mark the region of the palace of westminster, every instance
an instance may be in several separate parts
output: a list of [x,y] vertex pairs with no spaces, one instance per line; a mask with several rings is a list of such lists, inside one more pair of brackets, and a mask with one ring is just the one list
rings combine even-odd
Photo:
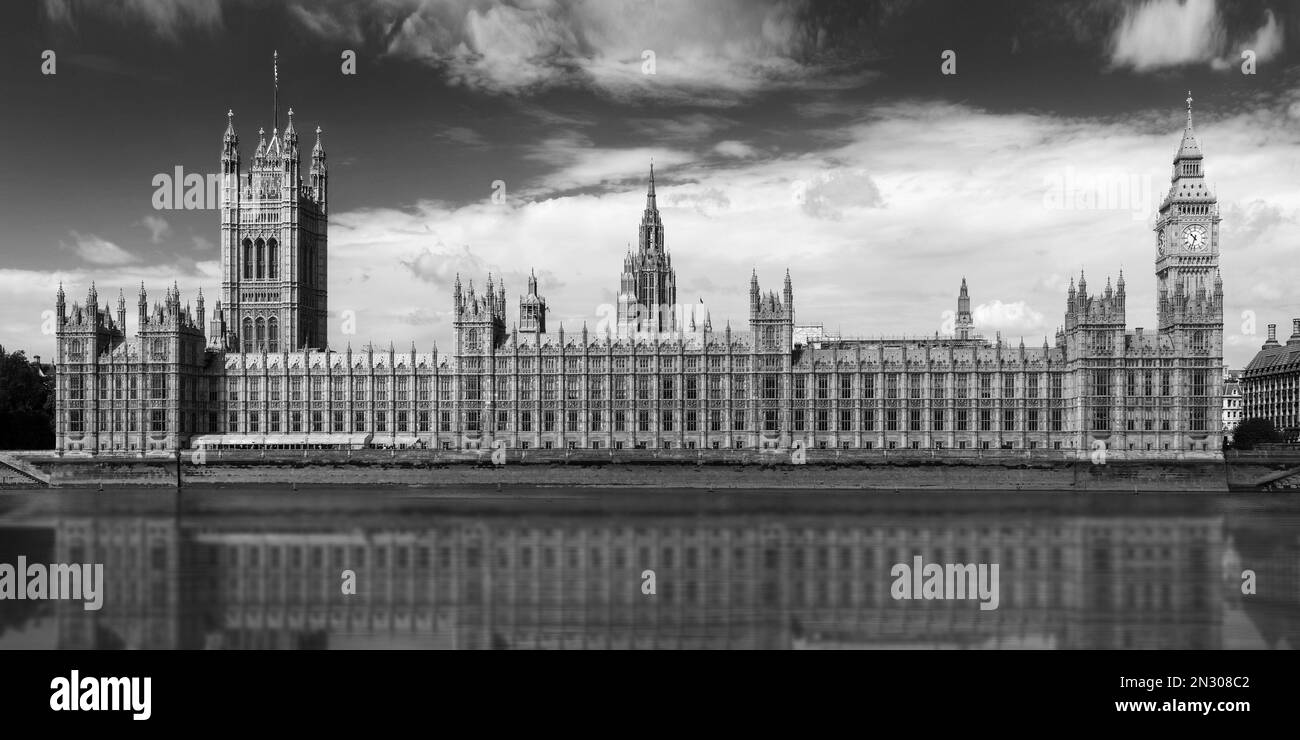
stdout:
[[126,298],[120,293],[114,313],[90,285],[85,304],[68,303],[61,286],[57,295],[56,446],[60,454],[171,455],[178,448],[296,449],[300,448],[557,449],[790,449],[794,447],[863,450],[1039,450],[1064,457],[1087,457],[1101,447],[1118,458],[1211,457],[1222,454],[1223,296],[1219,269],[1219,208],[1206,179],[1188,97],[1187,121],[1155,227],[1158,328],[1127,331],[1125,278],[1091,293],[1082,274],[1066,295],[1064,328],[1038,348],[987,340],[976,333],[964,279],[960,287],[954,335],[911,339],[845,339],[796,326],[793,282],[787,270],[781,291],[762,291],[756,273],[749,281],[749,328],[720,330],[677,313],[676,281],[651,175],[637,246],[624,257],[615,324],[601,332],[548,330],[546,302],[532,277],[511,320],[504,285],[488,277],[481,294],[455,280],[454,345],[450,353],[328,347],[328,175],[319,127],[305,177],[291,109],[285,130],[260,137],[249,168],[241,158],[232,119],[225,130],[221,159],[221,297],[209,317],[201,291],[192,309],[174,286],[151,306],[141,285],[133,340],[127,336]]

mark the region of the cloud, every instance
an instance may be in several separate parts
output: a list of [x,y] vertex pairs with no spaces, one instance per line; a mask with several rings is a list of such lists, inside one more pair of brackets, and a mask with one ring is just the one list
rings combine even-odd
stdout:
[[688,187],[686,188],[675,188],[664,195],[658,196],[658,202],[663,206],[675,208],[686,208],[693,209],[704,215],[715,214],[730,207],[731,202],[726,193],[716,187],[712,188],[702,189]]
[[216,31],[223,27],[222,4],[213,0],[124,0],[118,3],[75,3],[70,0],[43,0],[43,8],[47,19],[58,25],[75,29],[80,13],[98,14],[127,20],[165,40],[178,41],[182,30],[192,28],[208,31]]
[[361,28],[361,12],[364,8],[364,3],[357,3],[353,5],[331,8],[314,4],[309,5],[291,4],[288,9],[290,15],[312,34],[322,39],[357,44],[363,43],[364,38]]
[[972,311],[972,317],[978,331],[991,339],[998,330],[1004,335],[1004,341],[1009,341],[1012,336],[1039,334],[1047,333],[1043,314],[1032,309],[1024,300],[1004,303],[999,299],[976,306]]
[[399,260],[417,279],[449,290],[453,286],[456,275],[464,272],[470,281],[479,273],[487,272],[482,261],[473,255],[467,247],[457,250],[448,250],[444,245],[439,245],[442,251],[436,252],[428,247],[424,247],[408,259]]
[[639,138],[657,141],[671,141],[675,143],[694,143],[711,137],[718,132],[738,125],[736,120],[709,113],[698,112],[672,118],[636,119],[629,121],[632,132]]
[[859,208],[876,208],[883,204],[880,190],[870,176],[862,169],[844,170],[822,171],[806,181],[799,181],[796,191],[796,197],[802,200],[804,212],[815,218],[822,219],[838,220],[844,217],[846,209]]
[[589,90],[615,100],[721,107],[747,102],[769,91],[832,92],[859,88],[883,75],[871,66],[916,47],[916,39],[933,30],[936,11],[948,15],[950,9],[912,0],[887,0],[870,4],[800,0],[417,0],[120,0],[116,3],[43,0],[44,16],[56,26],[76,29],[81,17],[96,17],[177,43],[187,31],[211,32],[230,26],[279,28],[283,38],[331,46],[345,45],[379,64],[387,59],[413,60],[428,66],[453,84],[494,95],[525,96],[558,88]]
[[83,235],[76,231],[70,231],[75,243],[71,245],[61,242],[61,246],[66,249],[71,249],[84,261],[97,265],[124,265],[138,262],[139,258],[111,242],[93,234]]
[[484,149],[488,144],[477,131],[464,126],[449,126],[436,133],[435,138],[445,140],[462,147],[476,149]]
[[731,140],[727,140],[720,142],[714,146],[714,151],[723,156],[737,158],[747,158],[756,156],[757,152],[751,145],[739,141]]
[[1245,48],[1255,51],[1259,59],[1266,59],[1271,58],[1282,51],[1284,46],[1284,35],[1283,28],[1272,10],[1266,10],[1266,22],[1246,44]]
[[1236,38],[1229,31],[1215,0],[1147,0],[1140,4],[1128,6],[1111,39],[1111,62],[1113,66],[1143,72],[1196,64],[1207,64],[1217,69],[1226,69],[1241,61],[1240,52],[1245,49],[1253,50],[1260,61],[1271,58],[1283,50],[1283,29],[1272,10],[1265,10],[1264,23],[1248,37]]
[[585,136],[570,133],[547,139],[531,147],[525,157],[551,168],[533,183],[533,190],[523,191],[521,195],[529,195],[598,187],[616,183],[642,182],[648,176],[650,163],[654,161],[658,175],[667,172],[672,168],[694,162],[696,157],[686,150],[648,147],[598,148]]
[[795,87],[839,87],[860,84],[865,77],[814,61],[828,38],[825,25],[803,0],[680,0],[579,2],[574,0],[511,0],[489,4],[474,0],[441,0],[437,2],[327,0],[323,2],[291,2],[289,15],[309,33],[330,41],[369,42],[380,47],[383,55],[420,61],[440,71],[451,83],[491,94],[523,95],[559,87],[586,88],[617,99],[675,101],[718,106],[731,105],[761,90]]
[[151,215],[146,215],[140,223],[143,224],[150,233],[150,239],[151,243],[158,244],[166,237],[171,234],[171,228],[167,221],[162,217]]
[[1242,249],[1246,249],[1259,242],[1272,230],[1285,224],[1294,224],[1296,219],[1294,214],[1284,213],[1282,207],[1261,199],[1256,199],[1245,204],[1231,203],[1221,209],[1224,214],[1224,223],[1222,229],[1225,236]]

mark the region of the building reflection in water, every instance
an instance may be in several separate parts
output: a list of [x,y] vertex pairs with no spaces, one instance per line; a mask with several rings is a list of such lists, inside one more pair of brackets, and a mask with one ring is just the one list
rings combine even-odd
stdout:
[[[947,510],[944,501],[878,505],[869,499],[832,511],[685,512],[674,514],[601,510],[568,513],[504,508],[471,514],[413,505],[390,511],[373,511],[374,496],[357,499],[352,511],[269,510],[150,515],[123,511],[57,518],[55,543],[59,562],[104,562],[108,585],[102,611],[83,611],[78,601],[57,606],[59,647],[279,649],[416,648],[1151,648],[1286,647],[1297,626],[1296,565],[1300,551],[1294,521],[1256,568],[1270,578],[1290,578],[1286,596],[1240,596],[1241,553],[1235,551],[1219,499],[1108,513],[1090,505],[1057,506],[1040,494],[1037,503]],[[917,556],[934,563],[999,563],[1000,605],[982,612],[976,600],[898,601],[890,597],[890,566]],[[356,595],[342,594],[342,571],[356,572]],[[642,572],[655,570],[656,594],[642,594]],[[1254,623],[1261,612],[1270,622],[1264,629]]]

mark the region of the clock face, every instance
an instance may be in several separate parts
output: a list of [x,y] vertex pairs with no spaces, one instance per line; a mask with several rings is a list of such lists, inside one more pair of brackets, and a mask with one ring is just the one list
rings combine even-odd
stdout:
[[1184,230],[1184,243],[1187,249],[1191,251],[1203,251],[1208,249],[1208,240],[1206,230],[1200,226],[1191,226]]

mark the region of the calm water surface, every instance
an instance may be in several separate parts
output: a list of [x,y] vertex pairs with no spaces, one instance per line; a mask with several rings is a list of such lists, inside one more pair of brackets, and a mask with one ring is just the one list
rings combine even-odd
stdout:
[[[511,648],[1291,648],[1300,637],[1300,497],[1288,494],[885,493],[644,491],[539,488],[436,491],[413,489],[327,490],[45,491],[0,493],[0,563],[103,563],[106,583],[102,609],[87,612],[80,601],[0,600],[0,648],[192,649]],[[891,598],[892,567],[920,555],[926,563],[998,563],[999,607],[981,611],[977,599],[903,600]],[[1254,571],[1255,594],[1242,594],[1245,570]],[[355,594],[343,594],[346,571],[354,573]]]

